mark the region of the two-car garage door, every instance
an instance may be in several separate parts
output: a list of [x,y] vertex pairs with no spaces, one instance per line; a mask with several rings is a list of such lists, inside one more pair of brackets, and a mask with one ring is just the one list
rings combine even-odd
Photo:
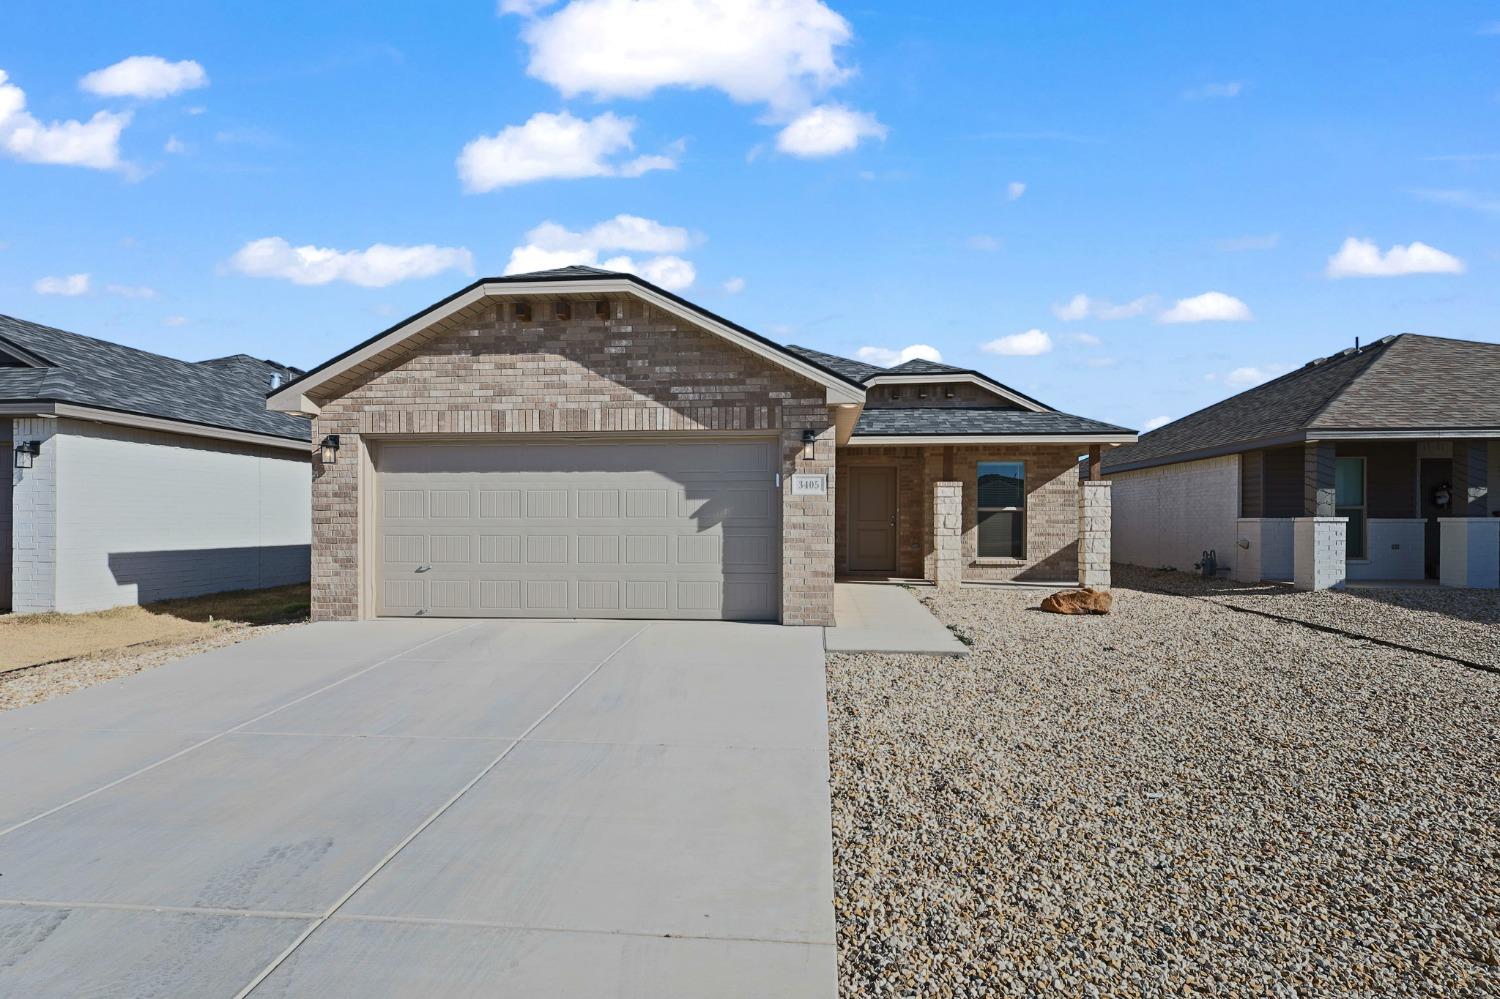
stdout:
[[780,550],[777,446],[772,441],[721,440],[716,441],[511,444],[385,443],[377,449],[377,613],[389,616],[682,618],[761,620],[777,618]]

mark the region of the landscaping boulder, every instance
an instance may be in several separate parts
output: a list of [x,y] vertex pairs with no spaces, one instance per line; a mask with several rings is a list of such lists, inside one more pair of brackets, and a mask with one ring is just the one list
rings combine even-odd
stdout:
[[1048,596],[1041,602],[1041,610],[1048,612],[1062,614],[1109,614],[1112,603],[1112,595],[1107,591],[1086,587],[1081,589],[1059,591]]

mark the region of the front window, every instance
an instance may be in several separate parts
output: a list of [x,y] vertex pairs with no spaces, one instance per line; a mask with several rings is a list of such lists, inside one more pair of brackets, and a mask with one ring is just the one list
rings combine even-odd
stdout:
[[1356,560],[1366,558],[1366,460],[1361,457],[1336,458],[1335,475],[1335,516],[1348,518],[1346,529],[1346,559]]
[[1024,462],[980,462],[978,466],[977,497],[978,542],[977,553],[979,557],[1001,557],[1024,558],[1025,520],[1025,506],[1026,496]]

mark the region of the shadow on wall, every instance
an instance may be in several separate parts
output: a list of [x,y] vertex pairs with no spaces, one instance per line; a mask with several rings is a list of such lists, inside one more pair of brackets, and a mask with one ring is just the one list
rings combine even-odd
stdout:
[[1071,585],[1076,584],[1080,576],[1078,561],[1078,543],[1075,541],[1038,562],[1028,565],[1014,576],[1017,581],[1053,582],[1064,583]]
[[117,584],[136,586],[136,601],[140,603],[235,590],[260,589],[310,581],[310,545],[300,545],[112,553],[108,557],[109,568]]

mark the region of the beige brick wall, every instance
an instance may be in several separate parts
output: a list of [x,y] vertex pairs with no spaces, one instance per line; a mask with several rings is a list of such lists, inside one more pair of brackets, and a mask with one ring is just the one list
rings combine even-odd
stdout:
[[[315,620],[350,620],[360,615],[359,460],[361,437],[375,441],[417,434],[457,438],[481,434],[492,440],[507,434],[763,431],[782,440],[783,498],[782,622],[823,626],[833,622],[834,442],[823,387],[636,299],[611,299],[610,319],[596,319],[592,302],[574,303],[572,319],[553,319],[553,302],[532,300],[532,321],[517,321],[514,302],[487,302],[461,323],[375,370],[339,385],[336,398],[314,397],[323,409],[314,426],[315,440],[330,432],[342,435],[339,460],[329,467],[314,463],[312,599]],[[830,486],[827,498],[790,495],[791,472],[826,472]],[[801,461],[803,429],[820,433],[817,462]]]
[[[962,556],[965,579],[1075,582],[1078,577],[1078,531],[1079,491],[1077,459],[1083,448],[1069,445],[956,445],[951,448],[951,479],[962,484],[963,522]],[[891,465],[898,470],[898,576],[932,579],[935,568],[931,526],[933,483],[948,479],[944,447],[859,446],[842,448],[837,456],[840,473],[858,465]],[[979,461],[1017,460],[1025,462],[1027,483],[1026,558],[1012,560],[979,560],[977,556],[977,517],[976,486]],[[847,570],[847,496],[838,503],[837,564],[840,572]]]

